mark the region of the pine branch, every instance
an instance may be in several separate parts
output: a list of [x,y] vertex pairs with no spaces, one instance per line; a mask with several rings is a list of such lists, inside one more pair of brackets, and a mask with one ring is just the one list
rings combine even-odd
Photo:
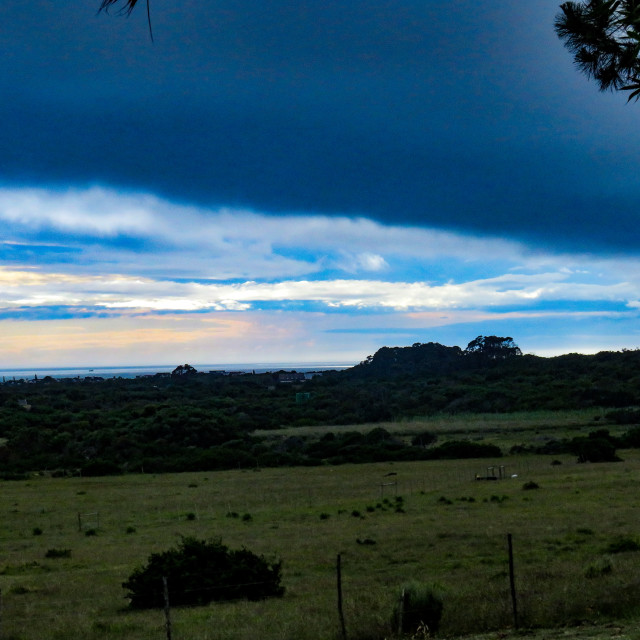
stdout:
[[[120,13],[125,13],[126,15],[130,15],[139,0],[125,0],[125,5],[120,11]],[[111,7],[116,4],[121,0],[102,0],[99,10],[99,12],[103,11],[108,12]],[[146,0],[148,26],[151,40],[153,43],[153,36],[150,13],[150,0]]]

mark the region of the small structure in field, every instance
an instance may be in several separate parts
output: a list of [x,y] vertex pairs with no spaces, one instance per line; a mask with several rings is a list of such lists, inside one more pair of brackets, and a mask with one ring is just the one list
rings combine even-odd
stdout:
[[486,475],[475,474],[475,481],[495,481],[507,478],[504,464],[497,467],[493,466],[487,466]]

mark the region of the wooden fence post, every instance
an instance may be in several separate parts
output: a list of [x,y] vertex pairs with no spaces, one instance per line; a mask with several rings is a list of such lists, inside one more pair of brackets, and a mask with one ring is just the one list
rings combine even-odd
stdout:
[[343,610],[342,593],[341,563],[341,556],[339,553],[337,556],[337,579],[338,611],[341,628],[342,636],[343,640],[347,640],[346,628],[345,623]]
[[398,637],[402,636],[404,628],[404,618],[405,598],[406,600],[405,591],[404,587],[401,592],[400,598],[398,606]]
[[166,636],[167,640],[172,640],[170,609],[169,599],[168,582],[167,577],[162,577],[163,584],[164,604],[165,620]]
[[514,629],[518,630],[518,625],[517,602],[515,586],[513,553],[512,538],[512,533],[507,534],[508,545],[509,567],[510,586],[513,612],[514,625]]

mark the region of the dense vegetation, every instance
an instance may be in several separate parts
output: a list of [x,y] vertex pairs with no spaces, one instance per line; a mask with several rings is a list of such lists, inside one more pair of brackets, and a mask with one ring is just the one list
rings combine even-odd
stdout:
[[[392,348],[385,347],[356,367],[340,372],[330,372],[307,381],[281,382],[278,374],[226,376],[198,372],[187,364],[177,368],[174,375],[127,379],[50,379],[6,382],[0,386],[0,472],[5,477],[34,470],[81,470],[86,476],[131,471],[175,471],[308,464],[489,456],[500,455],[494,446],[478,443],[433,443],[429,438],[411,443],[391,436],[381,427],[366,433],[327,433],[320,440],[296,436],[275,442],[253,432],[289,427],[372,423],[445,413],[488,412],[497,413],[546,409],[609,408],[611,421],[631,425],[625,444],[636,447],[640,436],[632,427],[640,422],[640,351],[604,352],[591,356],[571,354],[549,359],[522,354],[511,338],[477,337],[464,349],[431,343]],[[588,452],[593,449],[593,442],[586,442],[580,451],[577,443],[556,443],[556,451]],[[600,437],[601,451],[608,436]],[[608,439],[613,448],[622,444]]]
[[[122,585],[127,590],[130,607],[134,609],[159,608],[165,606],[170,594],[170,601],[173,606],[200,605],[214,601],[244,599],[257,600],[285,594],[281,583],[281,562],[269,563],[265,558],[245,549],[231,550],[220,542],[200,540],[192,537],[184,537],[178,546],[163,552],[151,554],[146,565],[136,569]],[[164,579],[168,583],[165,595]]]

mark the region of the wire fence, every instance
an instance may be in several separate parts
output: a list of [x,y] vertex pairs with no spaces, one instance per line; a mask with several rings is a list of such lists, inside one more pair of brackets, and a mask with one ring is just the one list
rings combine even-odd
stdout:
[[[302,521],[301,533],[309,532],[318,538],[317,528],[320,524],[326,504],[331,504],[330,530],[345,527],[350,533],[339,537],[353,547],[331,545],[336,551],[329,551],[319,560],[316,554],[310,562],[323,564],[321,578],[316,585],[312,584],[320,576],[317,570],[307,572],[303,564],[297,559],[307,547],[304,543],[296,551],[296,566],[291,568],[286,556],[287,572],[283,581],[287,589],[286,604],[299,608],[301,616],[317,616],[319,609],[333,631],[325,636],[345,639],[353,636],[365,615],[373,614],[390,618],[386,610],[390,603],[399,603],[400,576],[429,580],[429,575],[416,573],[414,568],[429,566],[434,563],[415,560],[417,553],[440,554],[439,544],[445,547],[445,540],[440,540],[439,535],[457,536],[459,543],[474,546],[473,536],[482,537],[483,532],[472,528],[478,523],[482,526],[498,525],[491,531],[489,543],[482,541],[486,555],[492,554],[491,563],[482,564],[485,558],[469,553],[466,558],[446,558],[442,551],[442,565],[446,567],[437,575],[443,575],[449,570],[452,577],[445,578],[448,589],[443,617],[448,634],[451,627],[450,621],[453,616],[468,618],[467,629],[477,622],[477,631],[509,627],[525,627],[539,622],[539,611],[556,607],[559,611],[553,620],[563,619],[569,622],[587,616],[589,611],[607,611],[612,616],[622,609],[616,602],[621,593],[612,589],[603,608],[597,609],[600,603],[585,598],[584,607],[573,607],[569,597],[594,585],[598,580],[586,580],[583,565],[571,574],[551,567],[530,565],[530,559],[536,555],[530,549],[537,544],[544,552],[537,554],[541,558],[551,558],[554,553],[563,561],[580,561],[585,556],[577,551],[562,558],[563,548],[548,550],[549,539],[535,540],[535,535],[546,529],[552,531],[550,526],[538,527],[536,534],[526,534],[524,529],[517,529],[516,540],[501,532],[512,526],[515,518],[506,518],[500,502],[506,496],[489,496],[498,483],[476,483],[474,476],[479,473],[490,476],[489,468],[485,474],[485,463],[474,463],[472,467],[448,475],[443,483],[441,475],[414,477],[411,482],[393,477],[380,477],[362,484],[361,492],[345,497],[339,482],[334,483],[339,500],[331,503],[331,491],[325,490],[324,496],[300,484],[300,489],[286,495],[287,499],[282,501],[277,489],[270,493],[259,487],[246,504],[254,513],[255,521],[260,523],[260,530],[242,524],[242,509],[235,504],[227,504],[220,496],[219,484],[205,496],[193,496],[201,501],[191,500],[191,492],[184,487],[190,478],[185,479],[179,488],[183,493],[176,492],[171,502],[162,503],[142,520],[138,532],[140,540],[137,544],[148,553],[150,543],[155,548],[161,547],[174,533],[178,524],[186,524],[189,513],[195,513],[195,522],[189,524],[189,531],[210,532],[215,524],[220,525],[213,531],[223,531],[226,537],[239,536],[235,539],[246,542],[252,547],[254,540],[259,540],[260,548],[273,549],[272,543],[278,540],[278,536],[293,535],[290,530],[296,530]],[[120,518],[117,508],[108,508],[116,502],[106,504],[91,499],[79,498],[77,509],[87,508],[76,516],[75,510],[40,512],[32,502],[25,508],[20,504],[20,526],[24,531],[18,536],[14,531],[0,535],[0,543],[7,549],[7,544],[17,548],[21,537],[25,550],[28,545],[26,538],[32,525],[39,524],[45,529],[45,536],[30,539],[33,547],[37,546],[40,559],[44,550],[43,543],[55,545],[72,546],[69,530],[74,537],[95,525],[104,528],[106,535],[84,543],[84,534],[78,544],[84,555],[74,567],[71,562],[48,563],[52,568],[41,566],[33,568],[34,580],[30,580],[27,568],[24,579],[4,571],[0,560],[0,640],[11,638],[38,638],[31,630],[36,624],[53,629],[58,628],[61,616],[73,617],[73,612],[91,612],[98,620],[97,624],[117,616],[119,610],[126,610],[125,596],[120,587],[121,580],[131,571],[136,554],[130,553],[113,564],[114,551],[108,557],[109,566],[93,567],[86,555],[102,544],[120,549],[126,528],[138,524],[131,515]],[[407,547],[398,554],[390,545],[384,546],[381,535],[376,546],[367,547],[370,535],[375,538],[376,527],[385,528],[384,543],[400,538],[398,531],[406,526],[402,519],[410,516],[394,516],[390,507],[383,520],[367,513],[368,507],[388,495],[393,504],[397,493],[415,497],[414,502],[422,507],[422,513],[452,513],[449,526],[453,528],[458,524],[464,528],[465,533],[433,531],[427,533],[429,539],[414,548]],[[171,640],[193,640],[184,631],[186,622],[194,613],[175,605],[176,599],[175,585],[170,574],[167,578],[166,597],[168,605],[139,617],[146,625],[151,620],[157,621],[157,625],[151,624],[152,632],[139,638],[158,638],[171,637]],[[466,589],[467,571],[473,572],[473,578],[476,582],[484,580],[485,588],[473,604],[475,610],[465,613],[463,607],[463,596],[453,592],[450,585],[462,592]],[[238,590],[244,587],[265,584],[262,582],[237,582],[189,589],[185,592],[202,595],[201,600],[206,601],[211,593]],[[354,603],[366,600],[368,586],[386,590],[385,599],[379,609],[386,608],[381,614],[373,607],[361,614]],[[633,572],[633,567],[623,575],[618,572],[619,566],[614,562],[614,577],[626,591],[621,595],[632,603],[640,600],[640,587],[636,588],[629,577]],[[595,541],[602,545],[610,529],[600,531],[593,517],[585,520],[573,520],[570,531],[576,532],[576,525],[590,525],[595,531],[590,531],[588,546],[595,547]],[[476,501],[488,502],[488,506],[469,506],[467,497],[459,497],[464,490],[464,496],[471,480],[477,488]],[[230,630],[218,634],[198,635],[203,639],[247,637],[248,631],[236,635]],[[508,468],[505,484],[500,484],[514,502],[515,491],[507,491],[506,485],[510,480],[512,471],[521,473],[526,464],[522,463],[519,469]],[[213,607],[207,613],[214,622],[219,614],[227,615],[226,621],[234,618],[226,609]],[[372,569],[363,566],[367,558],[374,554],[385,559]],[[338,549],[346,549],[346,554],[341,565],[332,566],[332,559]],[[432,478],[440,480],[440,486],[447,486],[442,492],[454,500],[445,501],[433,489],[436,483]],[[84,591],[71,594],[65,583],[77,579]],[[113,638],[117,635],[100,634],[99,629],[94,632],[87,632],[83,639]],[[276,508],[265,512],[264,518],[258,510],[261,496],[263,502],[275,504]],[[366,520],[352,517],[351,506],[357,506]],[[224,519],[225,515],[233,513],[232,509],[238,509],[240,515],[237,519]],[[42,634],[39,639],[64,637],[64,633],[59,631],[48,636]],[[279,605],[265,602],[263,611],[269,609],[270,615]],[[471,518],[469,510],[476,510],[485,520]],[[414,611],[411,607],[403,609],[402,617],[410,616]],[[396,635],[399,631],[398,624],[390,624],[389,629]],[[518,495],[524,505],[531,492]],[[608,567],[601,567],[603,585],[609,578],[604,574]],[[546,538],[563,538],[565,534],[550,533]],[[12,588],[24,586],[28,589],[23,595]],[[163,603],[165,599],[164,584],[158,587]],[[89,574],[96,577],[95,589],[87,578]],[[519,552],[524,556],[526,546],[527,561],[518,559]],[[92,509],[94,505],[105,509],[104,514]],[[314,591],[323,591],[321,604]],[[491,612],[477,614],[481,607]],[[392,532],[389,517],[395,518]],[[445,551],[450,552],[453,546],[447,543]],[[291,507],[302,506],[306,509],[297,511]],[[549,467],[548,473],[555,473],[558,469]],[[618,520],[628,530],[624,520],[621,516]],[[134,544],[133,538],[127,536],[125,540]],[[19,557],[21,552],[13,552],[13,558]],[[72,563],[76,558],[76,550],[74,546]],[[317,552],[318,544],[314,542],[313,551]],[[47,528],[46,518],[50,518],[50,527]],[[493,517],[497,519],[492,524],[488,519]],[[265,534],[270,538],[262,544]],[[427,516],[419,522],[429,522]],[[101,581],[102,574],[110,578]],[[129,508],[128,514],[138,513]],[[570,508],[569,501],[562,509]],[[134,638],[133,634],[120,637]],[[420,496],[426,489],[430,493]],[[240,602],[240,598],[227,601]],[[344,510],[338,509],[350,503]],[[159,535],[161,529],[167,534]],[[633,558],[627,557],[630,565]],[[60,588],[54,583],[59,580]],[[333,543],[338,536],[330,539]],[[80,500],[87,501],[82,506]],[[28,561],[34,559],[33,553]],[[166,621],[169,615],[169,627]]]
[[[191,602],[194,606],[220,601],[227,603],[246,601],[244,596],[229,597],[229,593],[241,593],[253,587],[270,585],[267,581],[222,582],[218,584],[196,587],[183,585],[182,574],[162,575],[162,581],[155,584],[159,604],[152,608],[158,615],[158,627],[163,629],[157,632],[157,640],[188,640],[188,637],[178,637],[174,622],[184,609],[184,602]],[[502,624],[517,630],[520,626],[521,602],[529,603],[540,595],[527,581],[526,576],[521,579],[522,589],[516,589],[517,567],[514,558],[514,537],[509,533],[503,538],[505,559],[508,564],[504,586],[493,589],[494,607],[503,611],[510,610],[511,620],[502,617]],[[395,611],[392,633],[399,637],[406,635],[413,637],[420,630],[427,635],[437,629],[432,621],[419,617],[425,610],[413,607],[404,589],[400,592]],[[337,635],[343,640],[348,640],[351,631],[349,614],[344,606],[342,553],[336,555],[335,570],[335,605],[333,626],[337,629]],[[0,591],[0,640],[5,640],[5,628],[27,627],[33,619],[33,611],[29,609],[21,610],[6,606],[6,596],[13,593]],[[69,610],[95,607],[97,600],[95,595],[87,594],[87,596],[65,601],[65,605]],[[56,622],[56,615],[51,614],[49,619],[39,611],[38,616],[40,624],[48,621],[52,624]],[[405,622],[410,619],[418,622],[408,630]],[[181,603],[176,610],[175,600]]]

